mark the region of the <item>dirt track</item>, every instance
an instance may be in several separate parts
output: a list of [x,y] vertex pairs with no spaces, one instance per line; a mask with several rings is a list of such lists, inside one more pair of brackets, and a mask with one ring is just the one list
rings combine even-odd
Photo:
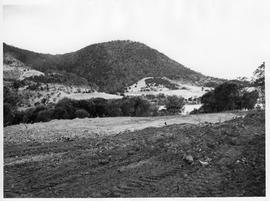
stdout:
[[[83,138],[79,137],[70,139],[64,138],[60,140],[47,142],[33,141],[27,141],[19,143],[12,141],[5,141],[4,148],[4,197],[159,197],[166,196],[171,197],[216,196],[265,196],[265,169],[264,165],[265,155],[265,139],[264,116],[259,114],[222,123],[198,125],[187,123],[166,126],[161,128],[146,128],[142,130],[132,132],[128,131],[113,135],[102,135],[98,137]],[[183,160],[183,154],[192,154],[194,161],[191,165]]]

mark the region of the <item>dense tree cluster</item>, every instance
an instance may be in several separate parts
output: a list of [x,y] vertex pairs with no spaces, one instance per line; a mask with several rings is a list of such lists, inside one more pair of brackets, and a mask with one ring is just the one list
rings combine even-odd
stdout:
[[250,109],[254,108],[258,98],[258,92],[255,90],[250,92],[243,90],[243,88],[237,84],[232,82],[226,82],[216,87],[214,90],[207,93],[202,96],[201,101],[203,105],[198,111],[194,111],[193,113],[198,112],[217,112],[229,110],[242,109]]
[[[14,124],[23,123],[45,122],[54,119],[69,119],[91,117],[104,117],[127,116],[150,116],[157,115],[157,108],[148,101],[140,97],[126,97],[122,99],[108,100],[101,98],[97,98],[86,100],[73,100],[66,98],[60,100],[57,104],[44,106],[45,105],[39,105],[33,108],[28,109],[24,111],[17,111],[15,107],[12,107],[12,104],[5,103],[4,108],[4,116],[5,126]],[[14,98],[10,95],[5,97],[9,101],[14,103]]]
[[260,95],[260,99],[261,103],[265,106],[265,62],[263,62],[254,72],[253,82],[252,84],[259,89]]
[[168,113],[173,114],[177,113],[181,113],[182,110],[185,103],[185,101],[183,97],[179,97],[175,95],[173,96],[168,96],[167,99],[166,104],[166,108],[168,112]]
[[20,101],[20,97],[18,95],[15,90],[6,86],[4,86],[3,91],[4,92],[3,97],[4,98],[3,103],[4,121],[4,125],[8,125],[12,123],[14,118],[15,118],[15,112],[17,111],[17,107]]

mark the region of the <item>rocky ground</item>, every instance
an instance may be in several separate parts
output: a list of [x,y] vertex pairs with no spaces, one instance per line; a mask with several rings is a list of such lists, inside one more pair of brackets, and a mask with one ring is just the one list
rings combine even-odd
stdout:
[[141,130],[122,132],[115,134],[84,138],[62,138],[56,141],[45,142],[32,140],[17,142],[6,140],[4,144],[4,197],[164,197],[171,197],[254,196],[265,196],[265,123],[264,112],[250,112],[247,116],[223,122],[211,123],[180,123],[157,128],[152,127]]

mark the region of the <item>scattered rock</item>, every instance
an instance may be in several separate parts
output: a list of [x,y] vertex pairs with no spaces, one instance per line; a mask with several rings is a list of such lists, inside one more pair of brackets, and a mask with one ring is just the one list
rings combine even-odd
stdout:
[[204,161],[199,160],[199,161],[202,166],[206,166],[210,164],[208,163],[210,162]]
[[194,161],[193,157],[191,156],[193,155],[187,154],[186,156],[186,153],[183,157],[183,160],[189,163],[190,164],[192,164]]
[[101,160],[98,162],[100,165],[104,165],[109,163],[109,160],[105,159]]

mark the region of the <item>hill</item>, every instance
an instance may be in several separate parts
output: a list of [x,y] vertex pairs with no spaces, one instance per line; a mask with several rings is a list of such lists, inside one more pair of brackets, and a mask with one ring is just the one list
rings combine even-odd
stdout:
[[10,56],[20,61],[25,65],[42,72],[46,75],[52,75],[48,73],[58,73],[65,77],[68,76],[74,79],[68,79],[71,85],[72,83],[79,79],[84,80],[83,84],[89,85],[97,90],[110,93],[122,92],[128,87],[144,77],[166,77],[172,80],[180,81],[183,83],[187,83],[202,86],[220,83],[225,80],[223,80],[206,76],[198,72],[192,70],[166,56],[158,51],[138,42],[126,41],[110,41],[91,45],[71,53],[54,55],[50,54],[42,54],[14,47],[4,43],[3,49],[4,55],[4,64],[5,62],[5,57]]

